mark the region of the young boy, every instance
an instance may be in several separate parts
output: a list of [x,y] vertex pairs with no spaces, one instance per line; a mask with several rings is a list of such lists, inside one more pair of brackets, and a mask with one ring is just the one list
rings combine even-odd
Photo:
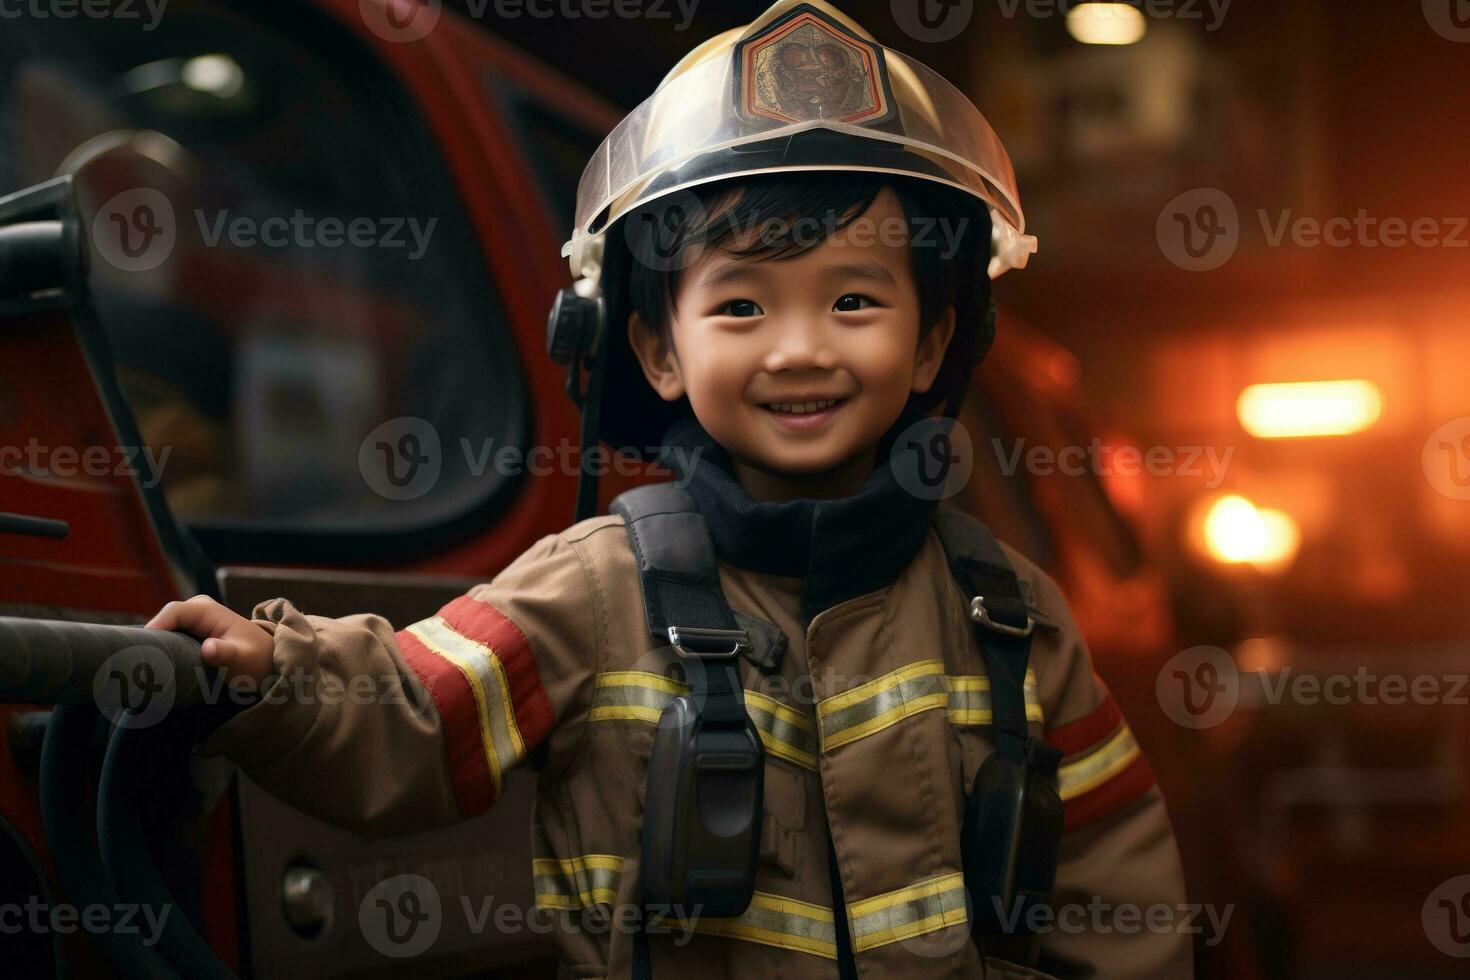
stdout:
[[[606,373],[598,431],[611,444],[681,447],[669,512],[630,503],[541,540],[496,577],[427,619],[398,631],[374,614],[335,619],[304,615],[282,598],[259,605],[249,621],[202,597],[167,606],[150,624],[201,636],[206,662],[249,677],[396,678],[408,695],[398,704],[265,695],[217,731],[205,749],[230,756],[255,781],[306,811],[351,828],[387,833],[459,821],[493,804],[505,771],[533,754],[540,773],[533,842],[537,904],[560,914],[644,907],[651,891],[699,894],[694,881],[639,868],[671,840],[676,866],[692,820],[739,843],[753,799],[757,849],[735,911],[721,916],[683,908],[692,936],[563,928],[557,937],[570,976],[655,976],[1190,977],[1189,939],[1151,910],[1181,910],[1183,885],[1163,801],[1053,582],[1012,549],[995,550],[985,592],[965,587],[930,494],[905,466],[908,434],[939,406],[952,413],[988,340],[989,277],[1026,260],[1011,172],[999,143],[965,97],[822,2],[780,1],[755,22],[696,48],[606,142],[584,175],[570,257],[583,282],[563,296],[557,322],[592,326],[553,337],[553,350]],[[668,804],[682,772],[664,740],[674,702],[694,688],[687,709],[708,722],[733,697],[760,759],[758,793]],[[988,888],[996,865],[1019,853],[1017,877],[1045,893],[1055,860],[1055,925],[1030,944],[974,926],[1037,907]],[[738,659],[699,648],[689,627],[706,601],[722,615]],[[702,773],[724,764],[739,790],[741,745],[700,743]],[[1018,846],[994,820],[1009,798],[1029,800]],[[663,574],[709,545],[717,576]],[[1065,802],[1065,833],[1049,838],[1047,800]],[[994,784],[1006,759],[1031,783]],[[711,879],[740,880],[739,855]],[[719,689],[723,669],[738,689]]]

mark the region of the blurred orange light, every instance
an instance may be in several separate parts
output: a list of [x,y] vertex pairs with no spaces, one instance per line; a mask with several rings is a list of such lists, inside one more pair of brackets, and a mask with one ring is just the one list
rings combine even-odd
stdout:
[[1143,37],[1147,29],[1147,23],[1143,13],[1132,4],[1125,2],[1088,2],[1074,6],[1067,12],[1066,23],[1069,34],[1076,40],[1085,44],[1108,45],[1127,45],[1135,43]]
[[1217,561],[1227,564],[1251,564],[1265,571],[1284,570],[1294,560],[1301,544],[1300,527],[1291,516],[1279,510],[1259,508],[1249,500],[1239,495],[1228,495],[1219,499],[1209,510],[1204,519],[1204,539],[1209,554]]
[[1281,438],[1342,436],[1366,430],[1377,422],[1382,412],[1382,396],[1376,385],[1366,380],[1329,381],[1250,385],[1242,392],[1237,402],[1238,418],[1247,432],[1260,438]]
[[1081,366],[1079,360],[1069,351],[1061,350],[1054,353],[1048,361],[1048,371],[1053,381],[1064,387],[1073,387],[1078,383],[1081,377]]

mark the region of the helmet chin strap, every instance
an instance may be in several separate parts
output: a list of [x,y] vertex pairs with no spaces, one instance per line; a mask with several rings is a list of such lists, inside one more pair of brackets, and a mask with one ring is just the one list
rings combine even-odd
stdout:
[[588,288],[587,280],[580,280],[574,287],[561,289],[548,318],[547,337],[548,353],[553,361],[566,365],[567,374],[565,389],[580,413],[579,475],[575,519],[578,522],[594,515],[597,504],[599,475],[593,464],[593,450],[600,445],[601,412],[607,351],[605,306],[595,288]]

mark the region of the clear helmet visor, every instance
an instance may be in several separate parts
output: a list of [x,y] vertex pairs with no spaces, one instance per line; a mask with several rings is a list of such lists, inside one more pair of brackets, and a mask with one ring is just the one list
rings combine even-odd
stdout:
[[644,204],[696,185],[750,174],[810,170],[850,170],[911,176],[948,185],[983,201],[991,211],[994,227],[990,276],[1024,266],[1037,243],[1025,230],[1012,164],[998,137],[970,100],[945,79],[918,62],[878,44],[851,23],[828,14],[826,4],[799,3],[780,16],[707,42],[703,59],[681,67],[612,131],[595,153],[579,183],[573,236],[563,249],[576,276],[594,276],[600,264],[602,234],[623,215]]

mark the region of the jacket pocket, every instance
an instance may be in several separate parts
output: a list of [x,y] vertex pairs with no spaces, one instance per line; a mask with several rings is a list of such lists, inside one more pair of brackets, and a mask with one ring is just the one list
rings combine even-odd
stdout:
[[803,775],[788,769],[783,763],[767,761],[764,772],[764,794],[760,852],[761,862],[773,868],[789,879],[797,874],[797,858],[806,827],[806,787]]

